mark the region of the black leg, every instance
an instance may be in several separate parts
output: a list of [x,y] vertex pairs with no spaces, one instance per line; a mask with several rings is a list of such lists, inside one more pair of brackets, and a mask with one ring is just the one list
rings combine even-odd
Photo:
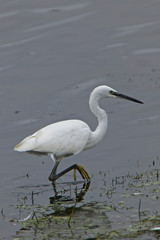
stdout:
[[49,177],[50,182],[51,181],[54,181],[58,179],[58,178],[62,176],[68,172],[74,169],[74,178],[76,181],[76,171],[75,173],[76,169],[80,174],[84,180],[90,181],[90,177],[86,170],[81,166],[77,164],[75,164],[69,167],[61,172],[57,174],[56,173],[56,172],[59,162],[56,162],[56,163]]
[[57,168],[60,162],[58,161],[56,161],[55,164],[55,166],[54,166],[52,171],[49,176],[49,180],[52,181],[54,181],[58,178],[54,178],[56,177]]

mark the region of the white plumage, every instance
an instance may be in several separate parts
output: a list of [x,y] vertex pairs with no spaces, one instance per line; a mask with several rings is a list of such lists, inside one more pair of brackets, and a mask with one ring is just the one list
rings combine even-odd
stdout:
[[41,129],[25,139],[15,147],[15,150],[22,152],[27,151],[35,151],[41,153],[54,153],[54,155],[58,157],[67,155],[72,154],[76,154],[82,151],[83,151],[89,140],[91,131],[90,130],[88,126],[85,122],[78,120],[67,120],[51,124]]
[[[88,174],[82,166],[75,164],[58,174],[56,172],[58,166],[62,158],[71,155],[77,154],[84,150],[92,147],[98,144],[102,140],[106,133],[108,125],[108,118],[106,112],[100,108],[98,101],[102,98],[109,97],[117,97],[122,98],[133,101],[139,103],[143,103],[138,100],[119,93],[113,89],[107,86],[103,85],[96,88],[91,93],[89,102],[90,108],[92,112],[98,119],[98,125],[95,131],[92,132],[89,127],[86,123],[80,120],[70,120],[62,121],[55,123],[49,125],[39,130],[33,134],[27,137],[21,142],[15,146],[14,150],[21,152],[29,152],[34,154],[43,155],[48,155],[55,161],[55,165],[49,177],[49,180],[54,181],[58,178],[63,175],[67,172],[73,169],[77,169],[83,178],[89,180],[90,178]],[[76,178],[75,174],[73,178]]]

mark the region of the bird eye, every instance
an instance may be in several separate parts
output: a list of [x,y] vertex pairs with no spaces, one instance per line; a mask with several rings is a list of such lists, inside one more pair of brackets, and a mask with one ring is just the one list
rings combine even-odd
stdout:
[[109,92],[112,96],[114,92],[111,90]]

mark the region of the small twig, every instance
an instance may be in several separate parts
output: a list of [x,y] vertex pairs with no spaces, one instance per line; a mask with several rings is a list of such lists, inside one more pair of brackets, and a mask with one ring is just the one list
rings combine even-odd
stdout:
[[29,180],[29,176],[30,176],[28,172],[26,175],[26,176]]
[[141,219],[141,198],[139,201],[138,211],[139,219]]
[[157,181],[159,181],[159,173],[157,168],[156,178],[157,176]]
[[1,214],[4,219],[5,217],[5,213],[4,215],[3,207],[1,210]]
[[34,191],[32,191],[31,200],[32,198],[32,205],[34,205]]
[[32,211],[27,217],[23,219],[17,220],[17,222],[22,222],[26,221],[30,219],[33,213]]
[[38,218],[34,210],[33,213],[32,220],[35,216],[37,223],[38,224],[39,223]]
[[47,215],[43,213],[39,212],[39,214],[40,214],[45,218],[47,219],[50,224],[51,222],[51,221]]

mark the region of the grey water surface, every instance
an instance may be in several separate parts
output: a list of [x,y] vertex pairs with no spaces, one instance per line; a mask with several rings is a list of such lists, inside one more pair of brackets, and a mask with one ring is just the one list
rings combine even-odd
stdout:
[[[98,121],[90,112],[88,103],[89,95],[93,88],[101,84],[109,85],[118,91],[143,101],[144,105],[116,99],[104,99],[100,104],[109,114],[109,127],[105,139],[95,148],[82,153],[76,156],[64,159],[59,167],[59,171],[76,162],[82,165],[92,177],[90,193],[86,194],[85,202],[100,201],[97,192],[102,180],[99,174],[102,171],[110,172],[106,181],[111,182],[111,178],[148,170],[152,166],[159,169],[160,141],[160,24],[160,2],[156,0],[103,0],[99,1],[91,0],[80,1],[66,0],[59,1],[39,0],[0,0],[0,7],[0,131],[0,151],[1,155],[0,166],[0,208],[1,212],[0,225],[0,239],[13,239],[20,226],[9,221],[15,218],[19,218],[11,207],[22,202],[22,195],[28,196],[27,200],[31,202],[31,193],[37,191],[48,192],[37,199],[37,204],[47,204],[52,193],[52,187],[48,179],[49,174],[53,165],[52,161],[46,157],[41,158],[23,153],[14,152],[13,147],[25,137],[46,125],[61,120],[75,118],[83,120],[94,130]],[[69,173],[58,181],[63,182],[73,181],[73,174]],[[160,208],[159,201],[155,208],[150,201],[147,206],[154,211]]]

